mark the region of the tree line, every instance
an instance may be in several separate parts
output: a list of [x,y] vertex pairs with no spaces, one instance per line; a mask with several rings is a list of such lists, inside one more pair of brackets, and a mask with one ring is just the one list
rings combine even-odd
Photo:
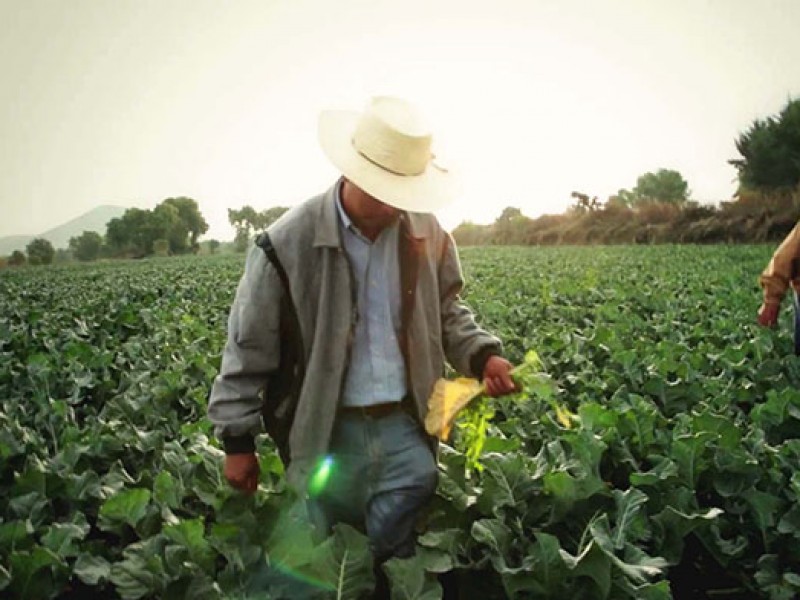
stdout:
[[464,221],[452,232],[459,245],[502,245],[671,242],[675,243],[760,242],[781,239],[800,218],[800,100],[790,100],[779,114],[755,121],[735,139],[735,145],[741,157],[727,161],[737,170],[738,186],[734,202],[721,202],[718,206],[702,205],[692,200],[688,183],[678,171],[664,168],[642,174],[631,189],[622,189],[604,200],[581,191],[572,191],[573,203],[564,214],[545,215],[532,220],[513,206],[506,207],[492,224],[482,225]]
[[[718,206],[700,205],[692,200],[688,183],[679,171],[664,168],[642,174],[630,189],[623,188],[605,200],[581,191],[572,192],[573,203],[564,214],[528,218],[516,207],[506,207],[494,223],[485,226],[463,221],[452,233],[460,245],[516,244],[767,241],[782,238],[800,217],[800,100],[790,100],[780,113],[756,120],[736,138],[735,145],[740,157],[728,161],[736,170],[739,184],[734,202],[723,202]],[[132,208],[108,223],[104,235],[88,230],[70,240],[68,250],[56,250],[49,241],[37,237],[22,250],[15,250],[6,261],[9,265],[50,264],[62,251],[78,261],[91,261],[100,258],[137,258],[156,255],[177,255],[199,252],[199,237],[208,231],[208,225],[195,200],[185,197],[167,198],[152,210]],[[228,219],[235,231],[232,250],[245,251],[254,234],[265,229],[289,209],[279,206],[258,211],[250,205],[228,210]],[[204,242],[209,253],[215,253],[222,245],[216,239]]]
[[[24,251],[16,249],[5,262],[10,266],[51,264],[61,256],[63,260],[92,261],[102,258],[141,258],[149,256],[169,256],[196,253],[200,250],[200,236],[208,231],[208,225],[195,200],[187,197],[177,197],[164,200],[151,210],[132,208],[126,210],[121,217],[114,218],[107,223],[105,234],[94,231],[86,231],[69,239],[68,249],[55,249],[50,241],[43,238],[37,238],[28,243]],[[289,209],[285,207],[274,207],[260,211],[246,204],[241,209],[228,209],[228,220],[237,232],[230,249],[239,252],[245,251],[253,236],[266,228]],[[207,252],[214,255],[222,245],[218,240],[212,239],[202,242]]]
[[33,265],[52,263],[60,251],[66,253],[71,258],[84,262],[104,258],[138,258],[154,255],[177,255],[197,252],[199,236],[208,231],[208,225],[195,200],[187,197],[166,198],[152,210],[132,208],[126,210],[122,216],[109,220],[104,236],[96,231],[85,231],[78,236],[70,238],[67,249],[56,250],[50,242],[43,238],[35,238],[26,247],[26,254],[20,250],[14,251],[8,260],[8,264],[17,265],[27,263]]

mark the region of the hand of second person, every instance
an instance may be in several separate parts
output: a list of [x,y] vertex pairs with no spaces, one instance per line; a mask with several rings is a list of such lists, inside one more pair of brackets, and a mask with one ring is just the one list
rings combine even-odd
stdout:
[[760,325],[767,327],[772,327],[776,325],[778,318],[780,304],[766,303],[761,306],[759,311],[757,320]]
[[491,396],[496,397],[514,392],[517,388],[511,376],[511,371],[513,367],[510,362],[499,356],[494,355],[489,357],[485,364],[483,372],[483,380],[487,393]]

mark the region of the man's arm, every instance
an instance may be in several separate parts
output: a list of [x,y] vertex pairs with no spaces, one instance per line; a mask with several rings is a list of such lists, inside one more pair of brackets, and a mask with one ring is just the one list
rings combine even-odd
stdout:
[[[239,283],[229,317],[227,341],[223,353],[220,371],[213,384],[208,405],[208,415],[215,428],[215,434],[224,444],[226,455],[225,475],[234,487],[254,491],[258,473],[256,461],[254,474],[255,448],[254,437],[263,431],[261,390],[265,387],[268,376],[279,364],[279,336],[281,283],[276,272],[259,247],[253,247],[248,256],[244,274]],[[243,464],[230,472],[239,463]]]
[[798,223],[788,235],[774,253],[769,263],[759,278],[759,282],[763,289],[763,303],[759,311],[759,323],[766,326],[774,325],[777,320],[779,306],[787,290],[794,275],[793,270],[793,264],[800,256],[800,223]]
[[460,263],[455,245],[450,235],[445,232],[439,262],[439,277],[443,346],[448,362],[461,373],[484,379],[490,395],[499,395],[513,391],[514,385],[509,372],[512,366],[502,356],[502,345],[499,339],[493,336],[478,326],[471,311],[461,302],[460,295],[464,284]]

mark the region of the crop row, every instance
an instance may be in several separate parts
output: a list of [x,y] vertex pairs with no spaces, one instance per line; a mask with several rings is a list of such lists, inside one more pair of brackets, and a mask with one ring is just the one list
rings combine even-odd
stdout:
[[[537,350],[556,391],[552,398],[542,394],[535,379],[524,381],[521,394],[486,405],[494,414],[478,468],[468,467],[462,430],[440,451],[441,485],[423,523],[416,558],[389,564],[394,593],[401,598],[439,597],[437,574],[451,572],[465,598],[683,598],[702,597],[793,598],[800,591],[800,363],[792,354],[788,313],[776,332],[753,325],[759,298],[756,277],[769,255],[768,247],[677,247],[467,249],[461,254],[468,284],[464,297],[485,326],[503,338],[509,359],[520,363],[528,350]],[[209,257],[4,272],[0,277],[0,593],[15,598],[285,598],[334,595],[356,598],[372,583],[366,540],[360,532],[343,526],[324,544],[314,544],[298,521],[302,508],[286,490],[282,467],[268,440],[261,442],[261,484],[254,498],[243,498],[224,485],[220,471],[222,454],[205,417],[206,395],[218,366],[228,310],[242,265],[238,257]]]

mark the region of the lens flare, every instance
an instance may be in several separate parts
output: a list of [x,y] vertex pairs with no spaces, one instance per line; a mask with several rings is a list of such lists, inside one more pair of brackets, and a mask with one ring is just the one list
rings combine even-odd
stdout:
[[334,461],[332,456],[326,456],[320,463],[315,472],[310,478],[308,487],[309,495],[313,497],[318,496],[325,488],[333,470],[334,466]]
[[314,534],[314,527],[309,518],[308,507],[304,501],[300,500],[291,505],[282,507],[269,541],[270,549],[265,558],[265,568],[256,570],[253,576],[252,583],[255,589],[268,589],[272,586],[276,586],[283,592],[280,597],[293,598],[321,598],[320,591],[331,593],[337,589],[331,582],[322,580],[313,566],[318,559],[315,554],[320,545]]

